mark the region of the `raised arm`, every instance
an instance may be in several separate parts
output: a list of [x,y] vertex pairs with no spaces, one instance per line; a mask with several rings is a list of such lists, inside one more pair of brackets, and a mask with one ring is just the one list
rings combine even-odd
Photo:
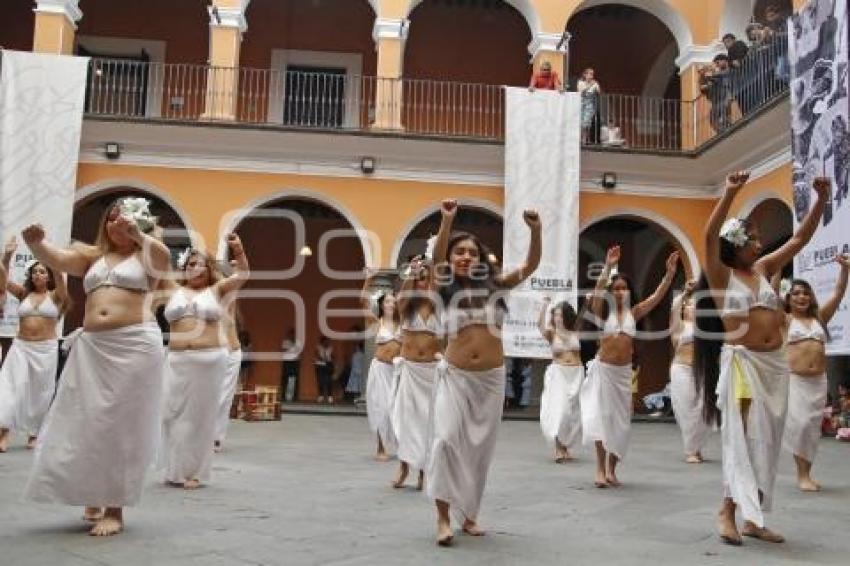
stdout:
[[654,292],[646,299],[633,308],[633,315],[636,321],[644,317],[658,305],[667,293],[676,275],[679,259],[679,252],[675,251],[668,256],[666,263],[666,271],[664,276]]
[[683,328],[682,308],[686,297],[686,292],[682,292],[682,293],[674,297],[671,306],[669,325],[670,338],[675,348]]
[[60,313],[64,315],[71,309],[72,303],[67,287],[65,276],[62,272],[53,270],[53,275],[55,287],[52,293],[53,295],[54,303],[58,306]]
[[540,313],[538,323],[538,328],[541,334],[547,341],[551,343],[553,339],[553,332],[551,328],[546,325],[547,312],[550,308],[551,300],[549,296],[544,296],[543,303]]
[[377,270],[366,268],[366,275],[360,297],[361,307],[364,312],[364,317],[370,325],[377,322],[377,314],[373,308],[370,290],[376,274],[377,274]]
[[813,188],[817,194],[817,199],[801,223],[797,230],[788,241],[775,251],[759,259],[754,267],[763,274],[768,276],[778,271],[795,257],[810,240],[818,226],[822,217],[827,199],[828,201],[831,182],[829,178],[819,177],[813,181]]
[[14,235],[5,244],[2,260],[0,264],[0,291],[1,296],[3,291],[8,291],[19,300],[23,300],[26,295],[26,289],[22,286],[9,278],[10,265],[13,255],[17,248],[17,241]]
[[216,284],[217,292],[220,297],[224,297],[231,292],[235,291],[242,287],[248,280],[250,276],[250,267],[242,242],[238,235],[234,233],[230,233],[226,239],[230,257],[230,264],[233,270],[231,275],[223,279]]
[[402,277],[401,285],[400,287],[396,305],[399,312],[404,313],[413,295],[414,283],[421,267],[421,262],[417,259],[415,259],[409,263],[407,276]]
[[620,245],[610,247],[606,254],[605,265],[602,273],[597,280],[595,288],[590,299],[589,311],[597,317],[601,317],[603,313],[603,305],[607,298],[604,293],[609,281],[611,273],[615,265],[619,262],[621,254]]
[[434,255],[433,259],[435,268],[438,274],[441,268],[447,261],[448,246],[451,234],[452,226],[457,213],[457,201],[453,199],[447,199],[442,201],[441,206],[441,222],[434,248]]
[[522,217],[532,233],[526,259],[522,265],[515,269],[509,272],[503,273],[496,278],[496,282],[501,286],[505,288],[512,288],[520,284],[536,270],[540,263],[542,251],[542,225],[538,212],[533,210],[525,210]]
[[704,236],[706,253],[705,274],[710,287],[714,289],[725,289],[730,275],[730,268],[724,265],[720,259],[720,251],[719,236],[721,228],[727,216],[734,198],[749,178],[749,172],[739,171],[730,174],[727,178],[723,194],[710,215]]
[[840,265],[840,270],[835,289],[832,296],[821,306],[819,314],[822,322],[826,324],[831,320],[838,308],[845,294],[848,283],[848,272],[850,272],[850,256],[844,254],[836,257],[835,261]]
[[77,249],[61,249],[51,244],[45,240],[45,232],[43,226],[39,224],[34,224],[25,228],[22,232],[22,237],[35,258],[53,270],[70,274],[81,278],[86,272],[90,264],[90,258]]

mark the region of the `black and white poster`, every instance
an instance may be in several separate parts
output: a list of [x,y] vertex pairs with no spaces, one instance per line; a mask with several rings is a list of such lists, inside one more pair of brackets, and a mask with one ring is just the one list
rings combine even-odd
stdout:
[[[808,280],[822,302],[833,293],[839,270],[834,260],[837,255],[850,252],[850,203],[848,197],[848,169],[850,165],[850,136],[848,132],[848,25],[847,0],[812,0],[789,20],[789,52],[792,70],[791,94],[793,177],[795,224],[800,222],[810,207],[813,199],[812,182],[816,176],[827,176],[833,179],[832,194],[825,211],[822,223],[809,243],[795,260],[795,276]],[[838,312],[829,325],[832,339],[827,349],[829,354],[850,354],[850,302],[845,298]]]

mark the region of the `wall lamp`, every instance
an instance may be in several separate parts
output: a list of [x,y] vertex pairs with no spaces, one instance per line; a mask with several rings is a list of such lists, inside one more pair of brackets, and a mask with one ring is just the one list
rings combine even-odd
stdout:
[[617,185],[617,177],[616,173],[612,172],[604,172],[602,176],[601,184],[603,188],[609,189],[614,189]]
[[104,152],[106,157],[111,160],[119,159],[121,152],[121,147],[119,143],[115,142],[106,142],[104,145]]
[[374,173],[376,166],[376,161],[374,157],[367,157],[361,157],[360,166],[361,172],[368,175]]

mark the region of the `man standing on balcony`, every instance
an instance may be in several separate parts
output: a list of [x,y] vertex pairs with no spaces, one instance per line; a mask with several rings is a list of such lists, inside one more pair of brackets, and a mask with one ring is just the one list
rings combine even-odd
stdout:
[[732,97],[730,81],[729,58],[726,54],[718,54],[713,61],[713,68],[711,72],[704,75],[704,80],[700,86],[701,90],[711,102],[710,123],[715,132],[722,133],[729,125],[731,101]]

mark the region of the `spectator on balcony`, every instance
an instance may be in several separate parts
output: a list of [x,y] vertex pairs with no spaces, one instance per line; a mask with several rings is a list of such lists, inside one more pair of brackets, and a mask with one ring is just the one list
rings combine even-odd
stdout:
[[731,68],[736,69],[741,69],[743,66],[749,50],[745,42],[739,40],[733,33],[726,33],[723,38],[723,43],[727,50],[727,54],[729,58]]
[[533,74],[529,86],[529,91],[533,92],[537,89],[550,90],[562,90],[562,84],[557,72],[553,71],[550,62],[544,61],[541,65],[539,71]]
[[765,7],[763,15],[763,20],[766,28],[775,34],[783,34],[787,33],[787,20],[790,14],[789,14],[775,3],[771,3]]
[[578,91],[581,96],[581,111],[582,143],[598,142],[598,136],[594,134],[591,140],[591,130],[594,129],[594,123],[598,123],[597,119],[599,104],[599,99],[601,92],[601,88],[595,77],[595,72],[593,68],[587,68],[582,72],[582,76],[578,83]]
[[712,128],[718,133],[725,131],[729,125],[732,96],[730,81],[729,58],[726,54],[718,54],[714,59],[711,69],[703,71],[700,78],[700,90],[707,97],[711,104],[711,108],[709,118]]

